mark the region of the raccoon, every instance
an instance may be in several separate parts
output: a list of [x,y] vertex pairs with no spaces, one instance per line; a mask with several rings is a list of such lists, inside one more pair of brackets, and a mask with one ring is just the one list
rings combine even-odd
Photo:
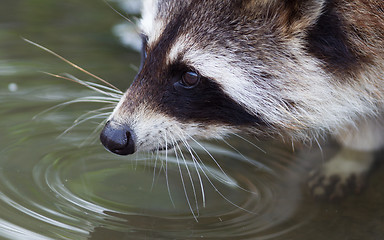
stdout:
[[314,194],[319,196],[326,194],[332,198],[342,196],[345,192],[344,187],[352,182],[358,192],[362,188],[365,176],[373,162],[373,153],[384,145],[384,125],[382,120],[384,84],[384,2],[380,0],[220,0],[144,0],[140,25],[142,36],[142,60],[139,73],[110,116],[100,136],[102,144],[111,152],[122,155],[131,154],[137,151],[152,151],[172,148],[176,144],[189,139],[222,138],[234,133],[245,132],[265,137],[280,136],[291,141],[309,141],[329,133],[340,142],[343,148],[314,175],[309,184]]

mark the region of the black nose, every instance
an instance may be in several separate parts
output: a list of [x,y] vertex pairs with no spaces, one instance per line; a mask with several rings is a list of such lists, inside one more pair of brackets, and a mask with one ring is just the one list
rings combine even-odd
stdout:
[[135,143],[132,129],[125,125],[112,125],[110,120],[108,121],[105,126],[100,135],[100,139],[105,148],[113,153],[121,155],[126,155],[131,154],[135,152]]

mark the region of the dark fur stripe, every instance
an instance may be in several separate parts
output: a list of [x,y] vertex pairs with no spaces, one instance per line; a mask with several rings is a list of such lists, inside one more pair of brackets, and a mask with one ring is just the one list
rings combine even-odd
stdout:
[[[213,81],[203,78],[198,86],[192,89],[175,88],[173,85],[168,85],[169,87],[165,92],[165,94],[161,101],[161,110],[165,113],[178,119],[183,122],[215,123],[235,125],[264,125],[263,121],[258,117],[250,114],[241,106],[225,94],[219,85]],[[173,82],[177,82],[184,71],[178,71],[172,70]]]
[[316,24],[309,32],[307,38],[308,43],[307,46],[308,52],[323,61],[327,70],[335,74],[341,75],[348,75],[352,72],[358,70],[360,66],[360,57],[352,48],[346,36],[342,21],[338,16],[337,11],[333,2],[335,0],[329,0],[326,5],[323,13],[318,20]]

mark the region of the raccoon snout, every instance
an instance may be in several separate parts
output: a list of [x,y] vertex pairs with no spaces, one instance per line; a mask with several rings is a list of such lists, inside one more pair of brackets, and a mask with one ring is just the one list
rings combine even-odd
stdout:
[[112,125],[110,120],[108,121],[105,126],[100,135],[100,139],[105,148],[111,152],[116,154],[123,155],[133,154],[135,151],[135,142],[133,132],[131,128],[125,125]]

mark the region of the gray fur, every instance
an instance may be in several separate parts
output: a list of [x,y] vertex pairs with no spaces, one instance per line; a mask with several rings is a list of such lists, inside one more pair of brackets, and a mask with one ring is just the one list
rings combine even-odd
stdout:
[[[247,131],[261,135],[277,135],[296,140],[309,140],[329,132],[351,149],[358,148],[360,122],[368,122],[381,117],[383,109],[384,35],[384,4],[382,0],[299,0],[293,1],[271,0],[145,0],[141,28],[148,41],[146,50],[148,57],[138,77],[121,101],[110,118],[111,121],[129,125],[135,132],[138,150],[152,150],[167,143],[190,137],[217,138],[239,131]],[[173,88],[167,87],[172,81],[172,67],[180,64],[199,73],[217,86],[222,99],[228,99],[239,105],[247,113],[261,120],[265,124],[232,124],[218,121],[181,117],[168,109],[178,107],[178,101],[165,102]],[[376,132],[370,131],[367,141],[375,142],[358,151],[370,151],[382,146],[384,142],[377,143]],[[346,132],[353,132],[353,139],[343,140]],[[158,128],[168,130],[164,136],[159,133]],[[167,139],[171,135],[173,140]]]

